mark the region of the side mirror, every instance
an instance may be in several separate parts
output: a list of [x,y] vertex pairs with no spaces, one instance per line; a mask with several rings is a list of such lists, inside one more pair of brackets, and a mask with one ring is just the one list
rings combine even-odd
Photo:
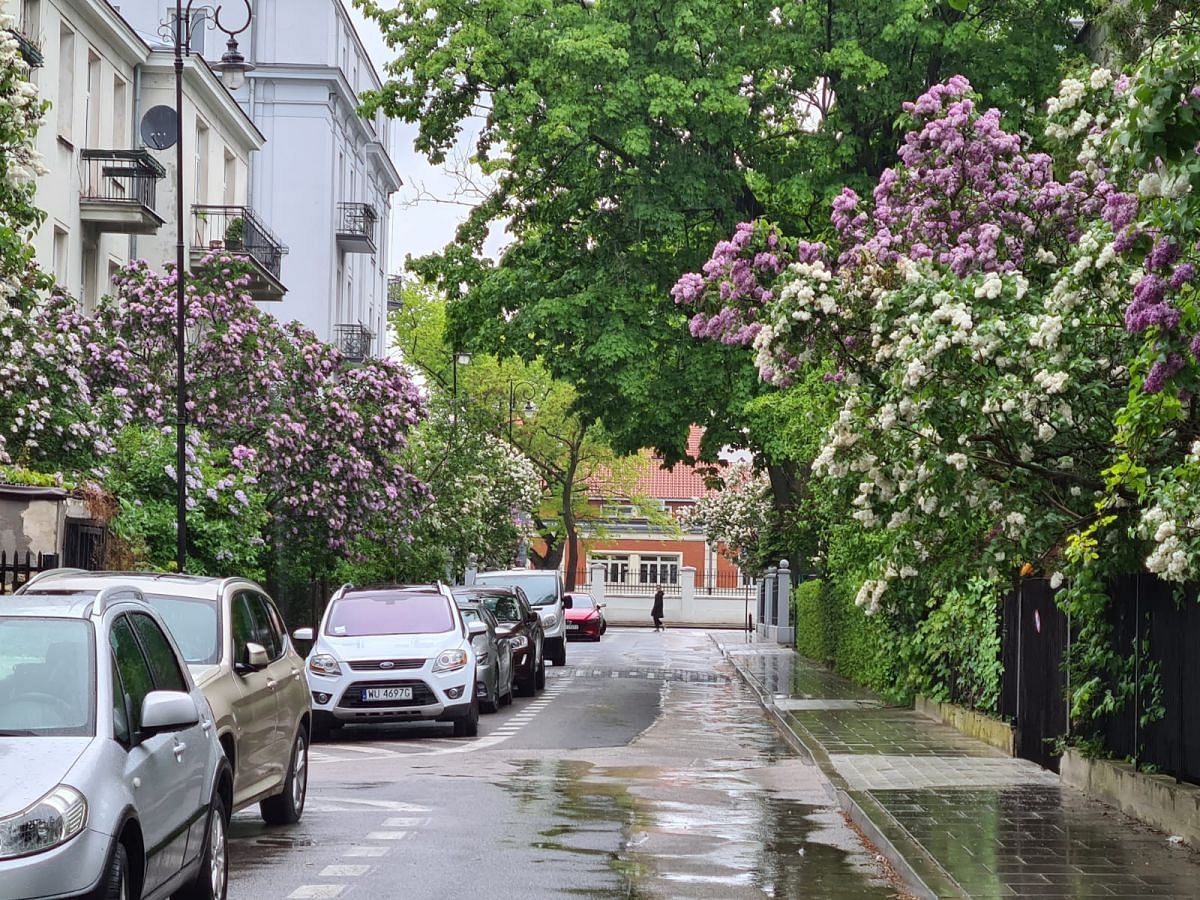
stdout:
[[269,659],[266,649],[260,644],[248,642],[245,649],[245,659],[236,663],[234,667],[236,674],[245,675],[266,668],[269,663]]
[[533,625],[538,623],[540,619],[539,615],[536,611],[531,611],[526,615],[525,622],[528,625]]
[[568,595],[563,597],[563,605],[564,609],[573,609],[573,598]]
[[468,632],[472,638],[489,633],[487,626],[484,622],[478,621],[473,621],[468,624]]
[[292,636],[295,641],[309,642],[313,642],[315,638],[314,629],[310,627],[302,627],[294,630]]
[[141,734],[143,738],[162,733],[178,731],[196,724],[199,720],[199,713],[195,703],[188,693],[174,691],[152,691],[144,698],[141,714]]

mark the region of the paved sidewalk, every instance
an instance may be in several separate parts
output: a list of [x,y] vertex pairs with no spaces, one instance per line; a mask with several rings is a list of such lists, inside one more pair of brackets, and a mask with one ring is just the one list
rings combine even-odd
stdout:
[[1007,757],[991,747],[909,709],[889,707],[870,692],[774,643],[758,642],[737,631],[713,634],[713,638],[785,731],[814,758],[838,790],[843,805],[921,896],[989,898],[1021,897],[1200,898],[1200,853],[1168,842],[1168,837],[1060,783],[1058,776],[1030,762]]

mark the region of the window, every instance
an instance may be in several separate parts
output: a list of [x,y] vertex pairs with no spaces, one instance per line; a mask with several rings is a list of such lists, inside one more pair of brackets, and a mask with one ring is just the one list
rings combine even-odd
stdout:
[[247,643],[259,643],[258,625],[251,607],[251,595],[245,592],[240,592],[234,597],[231,607],[232,617],[233,659],[234,663],[246,663],[248,659],[247,650]]
[[56,283],[64,288],[68,287],[69,255],[69,233],[65,228],[56,225],[54,229],[53,248],[53,273]]
[[147,594],[145,599],[163,620],[188,664],[207,665],[216,664],[220,658],[220,625],[217,604],[208,600]]
[[57,127],[59,136],[70,142],[73,136],[74,81],[75,63],[75,33],[64,24],[60,26],[59,45],[59,79],[57,109]]
[[197,119],[194,145],[195,149],[195,181],[193,202],[203,204],[208,202],[208,170],[209,138],[210,130],[207,124]]
[[140,732],[142,707],[146,696],[154,689],[154,678],[149,665],[144,657],[133,630],[126,617],[122,616],[114,622],[110,638],[110,643],[120,676],[120,686],[122,690],[128,725],[132,733]]
[[126,699],[118,666],[114,655],[111,661],[111,674],[113,705],[113,735],[115,740],[128,747],[132,742],[132,737]]
[[89,622],[77,619],[60,618],[0,617],[0,732],[28,733],[32,736],[81,736],[94,734],[93,717],[95,690],[93,658],[94,633]]
[[81,271],[82,298],[85,311],[94,310],[99,300],[98,267],[98,243],[93,239],[92,243],[85,241],[82,246]]
[[184,692],[188,691],[187,683],[180,669],[176,655],[167,637],[157,623],[148,615],[137,613],[129,616],[137,633],[154,676],[156,690],[162,690]]
[[639,567],[639,584],[677,584],[679,579],[679,555],[645,555],[641,556]]
[[113,90],[112,148],[123,148],[130,146],[131,138],[128,130],[127,107],[127,82],[118,75],[114,77]]
[[286,640],[283,627],[278,614],[269,600],[260,594],[254,594],[254,609],[259,626],[259,632],[263,639],[262,643],[267,652],[269,660],[275,661],[280,658],[286,649]]
[[617,584],[623,584],[628,581],[630,557],[626,554],[594,554],[589,561],[589,571],[592,564],[598,564],[603,566],[605,571],[604,579],[606,583]]
[[111,293],[119,276],[122,265],[119,260],[110,257],[108,262],[107,277],[107,281],[105,291]]
[[236,157],[226,148],[223,153],[223,204],[231,206],[236,204]]
[[101,100],[100,85],[101,59],[95,51],[89,48],[87,55],[86,88],[85,95],[85,131],[87,146],[93,148],[101,147]]
[[353,594],[339,598],[329,613],[326,634],[335,637],[351,637],[371,635],[425,634],[445,633],[456,629],[456,624],[449,602],[440,593],[422,592],[387,591],[387,592]]

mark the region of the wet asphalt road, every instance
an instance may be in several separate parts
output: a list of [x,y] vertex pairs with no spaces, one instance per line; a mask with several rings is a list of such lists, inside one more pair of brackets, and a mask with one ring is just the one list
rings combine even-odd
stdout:
[[815,765],[790,753],[704,631],[613,629],[597,644],[570,644],[567,668],[548,670],[547,691],[483,718],[478,739],[453,739],[447,725],[347,728],[334,741],[313,747],[307,810],[295,827],[267,829],[252,808],[236,815],[231,826],[230,900],[281,898],[596,898],[889,897],[895,894],[871,852],[846,825]]

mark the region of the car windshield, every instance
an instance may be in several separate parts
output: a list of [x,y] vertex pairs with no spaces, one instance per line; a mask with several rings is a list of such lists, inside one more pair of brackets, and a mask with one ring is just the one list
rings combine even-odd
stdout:
[[526,573],[479,573],[476,577],[477,583],[485,585],[516,586],[522,589],[532,605],[537,606],[551,605],[558,601],[558,576],[556,572],[542,572],[530,571]]
[[160,615],[189,665],[214,665],[220,661],[220,632],[217,603],[208,600],[145,594],[145,599]]
[[90,736],[94,734],[95,667],[93,631],[90,623],[79,619],[0,617],[0,736]]
[[454,630],[455,626],[449,602],[442,594],[423,592],[382,591],[344,596],[336,600],[329,613],[325,633],[334,637],[444,633]]
[[588,609],[594,606],[593,598],[587,594],[571,594],[573,609]]

